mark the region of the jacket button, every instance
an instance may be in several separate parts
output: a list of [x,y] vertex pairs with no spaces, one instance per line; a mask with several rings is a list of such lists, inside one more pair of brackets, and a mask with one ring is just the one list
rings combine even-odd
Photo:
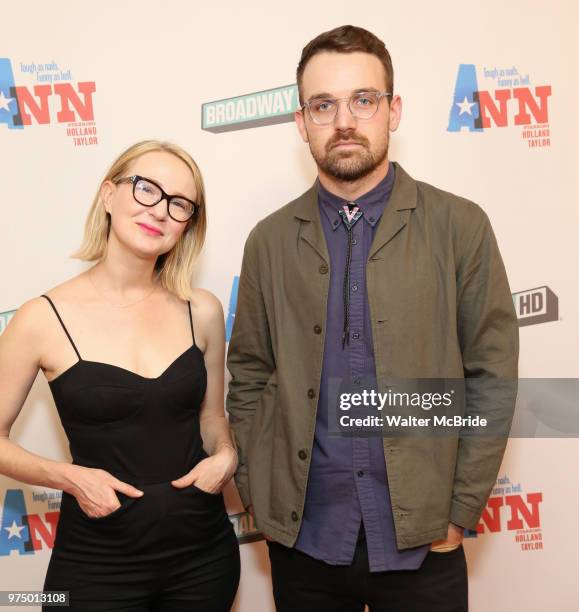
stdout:
[[303,449],[298,452],[299,459],[305,460],[307,457],[307,452]]
[[315,393],[314,389],[310,388],[309,390],[308,388],[307,397],[311,399],[315,397]]
[[319,267],[319,272],[322,274],[326,274],[328,271],[328,266],[325,264],[321,264]]
[[297,522],[299,520],[299,516],[298,516],[297,512],[293,511],[291,515],[292,520]]
[[319,334],[321,333],[322,329],[320,325],[315,325],[313,329],[314,333]]

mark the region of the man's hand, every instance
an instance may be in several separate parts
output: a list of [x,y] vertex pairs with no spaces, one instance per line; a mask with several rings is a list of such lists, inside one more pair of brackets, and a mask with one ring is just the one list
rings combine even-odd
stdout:
[[447,538],[442,540],[438,540],[432,543],[430,550],[436,552],[448,552],[457,548],[460,546],[463,540],[464,534],[463,528],[451,523],[448,526]]

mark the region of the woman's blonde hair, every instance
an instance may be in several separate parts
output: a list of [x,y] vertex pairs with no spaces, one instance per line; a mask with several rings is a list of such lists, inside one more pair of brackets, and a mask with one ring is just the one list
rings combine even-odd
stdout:
[[190,169],[193,176],[197,197],[198,211],[189,224],[171,251],[159,256],[155,266],[155,270],[162,286],[182,299],[191,299],[191,281],[195,261],[204,243],[206,231],[206,213],[204,185],[200,170],[191,156],[179,146],[168,142],[153,140],[147,140],[136,143],[124,151],[114,162],[102,180],[89,212],[85,225],[83,241],[80,248],[71,256],[86,261],[101,261],[105,257],[111,222],[110,215],[105,209],[101,196],[102,184],[108,180],[114,183],[124,175],[133,161],[148,152],[161,151],[171,153],[184,162]]

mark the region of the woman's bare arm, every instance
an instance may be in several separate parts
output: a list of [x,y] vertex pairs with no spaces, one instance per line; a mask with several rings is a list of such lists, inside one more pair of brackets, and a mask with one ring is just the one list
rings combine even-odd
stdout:
[[200,426],[204,447],[210,457],[201,462],[188,474],[174,482],[177,486],[186,486],[192,483],[205,490],[214,493],[222,489],[234,474],[237,464],[237,454],[234,447],[224,407],[225,336],[223,309],[218,299],[208,291],[198,290],[196,314],[194,321],[197,336],[202,336],[205,345],[204,358],[207,374],[207,387],[200,413]]
[[139,496],[143,493],[131,485],[119,480],[105,470],[84,467],[40,456],[25,449],[10,439],[10,431],[21,410],[41,366],[42,355],[45,354],[47,316],[46,305],[42,298],[35,298],[22,305],[14,315],[0,338],[0,473],[21,482],[63,490],[75,496],[84,512],[93,518],[105,515],[114,510],[120,505],[115,490],[134,497]]
[[47,321],[40,298],[35,298],[22,305],[17,311],[0,337],[0,473],[22,482],[65,490],[70,484],[67,475],[67,463],[52,460],[32,453],[10,440],[9,436],[13,424],[17,418],[40,369],[44,338],[42,327]]

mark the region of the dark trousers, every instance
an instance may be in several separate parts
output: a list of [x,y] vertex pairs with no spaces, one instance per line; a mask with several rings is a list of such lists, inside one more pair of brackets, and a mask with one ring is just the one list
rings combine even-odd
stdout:
[[352,565],[346,566],[335,566],[315,559],[301,552],[274,542],[268,542],[272,573],[273,590],[277,612],[363,612],[367,604],[370,612],[468,612],[468,588],[466,559],[462,545],[453,551],[445,553],[429,552],[419,570],[409,570],[370,572],[365,537],[361,528]]

